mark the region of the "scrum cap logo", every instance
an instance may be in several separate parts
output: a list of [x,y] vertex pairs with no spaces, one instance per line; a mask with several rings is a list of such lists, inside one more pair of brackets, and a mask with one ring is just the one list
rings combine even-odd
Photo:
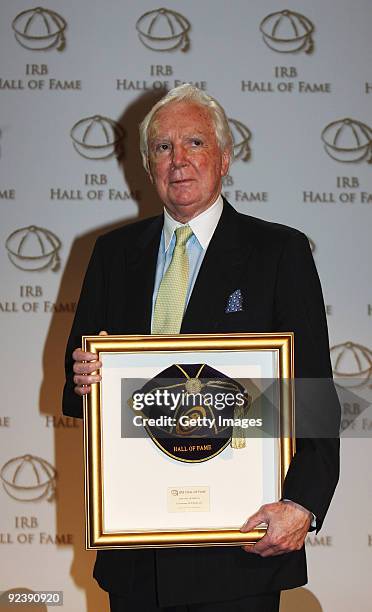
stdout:
[[149,49],[156,51],[171,51],[179,49],[183,52],[187,52],[190,47],[189,33],[191,26],[189,22],[184,16],[177,12],[164,8],[160,8],[143,14],[136,23],[139,38],[143,45]]
[[330,351],[334,376],[344,379],[343,384],[347,387],[356,387],[363,386],[371,378],[372,372],[372,351],[365,346],[349,341],[333,346]]
[[364,123],[350,118],[344,118],[328,124],[322,131],[321,136],[325,150],[330,157],[336,161],[347,163],[361,162],[368,157],[368,163],[372,163],[372,129]]
[[23,47],[29,50],[38,51],[42,51],[54,49],[58,51],[63,51],[66,45],[65,32],[67,24],[64,18],[55,12],[41,7],[36,8],[23,11],[14,18],[12,25],[17,42]]
[[114,156],[120,157],[122,141],[124,137],[124,132],[121,126],[110,118],[99,115],[87,117],[80,120],[74,125],[70,131],[70,135],[73,141],[74,149],[83,157],[87,159],[98,160],[108,159]]
[[[135,411],[135,398],[138,394],[144,397],[148,394],[159,393],[156,405],[144,403],[140,409],[142,417],[148,418],[144,426],[150,438],[166,455],[178,461],[195,463],[206,461],[220,453],[230,444],[233,449],[245,448],[246,443],[243,431],[231,423],[236,419],[246,418],[252,402],[252,398],[240,383],[213,368],[207,364],[173,364],[145,383],[140,390],[133,392],[128,399],[128,406]],[[231,419],[228,424],[221,423],[217,417],[219,408],[218,397],[223,397],[226,390],[234,399],[231,406],[231,402],[224,404],[224,416]],[[162,400],[170,388],[178,396],[176,409],[174,415],[167,401]],[[158,424],[150,426],[150,422]],[[159,422],[156,417],[161,417]]]
[[252,134],[248,127],[239,121],[234,119],[229,118],[228,121],[230,128],[233,140],[233,160],[240,160],[246,162],[250,159],[251,155],[251,150],[249,142],[251,138]]
[[45,499],[51,502],[54,498],[56,482],[56,469],[47,461],[39,457],[26,454],[26,455],[13,458],[6,462],[2,467],[0,471],[0,478],[7,494],[13,499],[18,501],[29,502]]
[[40,271],[49,268],[54,272],[58,271],[60,267],[60,262],[59,251],[61,247],[61,242],[57,236],[50,230],[32,225],[16,230],[9,235],[6,241],[5,245],[8,252],[8,257],[15,267],[21,270],[28,271]]
[[313,34],[314,30],[314,26],[310,20],[302,14],[288,10],[284,10],[270,14],[263,19],[260,24],[260,30],[263,35],[263,39],[266,45],[271,49],[277,52],[284,53],[295,53],[303,51],[307,54],[313,53],[314,49]]

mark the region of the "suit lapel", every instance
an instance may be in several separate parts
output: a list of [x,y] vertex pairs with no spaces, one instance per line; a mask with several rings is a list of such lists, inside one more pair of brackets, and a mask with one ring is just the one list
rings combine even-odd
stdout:
[[159,245],[163,224],[163,216],[159,216],[148,226],[134,245],[128,250],[128,263],[127,268],[128,286],[130,294],[127,296],[125,314],[125,325],[129,333],[142,334],[151,334],[151,322],[152,300],[156,269]]
[[215,329],[219,316],[224,313],[229,295],[235,290],[239,288],[240,279],[246,268],[246,262],[251,253],[252,246],[247,235],[242,236],[240,228],[239,215],[225,200],[222,215],[206,252],[185,313],[180,333],[206,333],[211,332]]

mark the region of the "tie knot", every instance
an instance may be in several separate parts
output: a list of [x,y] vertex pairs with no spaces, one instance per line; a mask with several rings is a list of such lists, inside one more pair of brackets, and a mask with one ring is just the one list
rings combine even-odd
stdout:
[[179,227],[175,230],[176,235],[176,247],[184,247],[189,239],[193,233],[191,228],[187,225]]

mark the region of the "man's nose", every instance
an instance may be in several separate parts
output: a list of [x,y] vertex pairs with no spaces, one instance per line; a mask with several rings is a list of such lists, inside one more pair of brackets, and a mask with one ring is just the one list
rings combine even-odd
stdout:
[[177,144],[173,146],[172,157],[172,162],[174,167],[180,167],[184,166],[187,162],[187,152],[185,148],[182,144]]

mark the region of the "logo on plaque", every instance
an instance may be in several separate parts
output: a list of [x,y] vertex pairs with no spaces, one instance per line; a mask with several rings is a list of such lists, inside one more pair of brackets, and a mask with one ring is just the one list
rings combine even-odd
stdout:
[[365,160],[369,163],[372,163],[372,129],[366,124],[354,119],[348,118],[344,118],[328,124],[323,130],[321,134],[321,138],[324,144],[324,149],[331,158],[338,162],[351,163],[360,162]]
[[56,479],[56,469],[46,460],[36,456],[26,454],[26,455],[13,458],[5,463],[0,470],[0,478],[7,494],[13,499],[19,501],[30,502],[45,499],[52,501],[55,493]]
[[44,51],[54,49],[58,51],[63,51],[66,45],[65,32],[67,24],[64,18],[54,11],[39,7],[20,12],[13,20],[12,25],[17,42],[23,47],[29,50],[36,51]]
[[21,228],[11,233],[8,237],[5,244],[8,253],[8,257],[15,267],[21,270],[28,271],[41,271],[49,268],[54,272],[58,271],[60,267],[60,260],[59,251],[61,247],[61,242],[57,236],[50,230],[32,225],[27,227]]
[[84,118],[75,123],[70,132],[70,135],[73,142],[74,149],[84,158],[94,160],[101,160],[108,159],[114,156],[120,157],[122,150],[122,143],[124,136],[124,131],[121,126],[110,118],[99,115]]
[[[239,382],[205,364],[174,364],[166,369],[150,380],[131,396],[128,403],[135,413],[141,415],[146,431],[155,444],[168,456],[179,461],[194,463],[209,460],[223,451],[229,444],[235,449],[244,448],[246,444],[244,426],[245,421],[253,399]],[[139,396],[146,399],[139,409],[136,403]],[[156,402],[149,401],[156,397]],[[171,396],[173,403],[169,402]]]
[[137,21],[136,26],[139,38],[143,45],[150,50],[164,52],[178,50],[185,52],[189,51],[190,45],[189,33],[191,26],[188,20],[178,12],[164,8],[160,8],[155,10],[144,13]]
[[252,134],[248,127],[241,122],[237,120],[229,118],[228,121],[230,128],[233,140],[233,160],[240,160],[244,162],[250,161],[251,153],[250,141]]
[[372,375],[372,350],[362,345],[349,341],[333,346],[330,350],[333,372],[336,377],[343,378],[343,385],[349,387],[357,387],[362,386],[368,382]]
[[288,10],[284,10],[267,15],[261,22],[259,27],[266,45],[272,50],[281,53],[293,53],[304,52],[310,55],[314,50],[314,45],[313,38],[314,26],[310,20],[302,14]]

